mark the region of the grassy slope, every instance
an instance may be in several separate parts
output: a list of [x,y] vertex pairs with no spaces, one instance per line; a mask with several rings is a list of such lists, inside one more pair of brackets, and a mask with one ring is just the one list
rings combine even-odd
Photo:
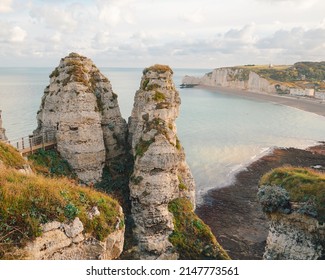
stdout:
[[314,201],[317,213],[317,219],[321,222],[325,222],[325,174],[308,169],[304,168],[286,167],[282,167],[273,170],[265,175],[261,178],[260,185],[276,185],[284,187],[289,193],[290,201],[301,203],[305,203],[309,201]]
[[197,216],[193,211],[193,207],[189,200],[183,198],[179,198],[169,203],[169,210],[174,216],[174,224],[175,228],[173,232],[170,236],[170,242],[176,247],[181,259],[194,259],[198,260],[211,259],[218,259],[222,260],[231,259],[218,243],[208,226],[200,219]]
[[[123,218],[119,212],[120,207],[118,202],[107,195],[89,188],[76,185],[73,180],[66,178],[50,178],[39,175],[25,175],[16,170],[22,167],[26,162],[15,149],[0,142],[0,159],[4,164],[0,169],[0,258],[6,258],[6,254],[12,250],[15,246],[22,246],[28,241],[32,240],[41,234],[41,224],[55,220],[63,222],[69,222],[78,216],[83,223],[86,231],[87,232],[101,241],[110,233],[114,231],[117,224],[121,221],[120,226],[124,225]],[[91,220],[87,217],[87,213],[95,206],[99,209],[101,215],[95,217]]]

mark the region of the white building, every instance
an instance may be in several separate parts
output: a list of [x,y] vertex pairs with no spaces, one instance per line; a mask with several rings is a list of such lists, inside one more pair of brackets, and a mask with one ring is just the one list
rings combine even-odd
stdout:
[[315,91],[314,89],[306,88],[305,89],[301,88],[290,88],[290,93],[291,95],[300,96],[307,96],[314,97],[315,95]]
[[318,91],[316,92],[315,93],[315,98],[325,100],[325,91]]

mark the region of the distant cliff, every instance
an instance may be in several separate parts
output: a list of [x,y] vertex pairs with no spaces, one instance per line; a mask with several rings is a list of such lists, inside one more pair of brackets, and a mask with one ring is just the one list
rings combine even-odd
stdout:
[[298,62],[293,65],[279,65],[275,66],[271,65],[267,66],[259,65],[250,65],[231,67],[226,67],[214,69],[212,72],[206,74],[202,77],[185,76],[182,81],[182,82],[185,87],[189,85],[201,85],[215,87],[219,86],[262,93],[275,94],[273,93],[284,94],[289,93],[291,89],[312,89],[316,91],[323,92],[325,89],[325,62]]
[[274,170],[264,176],[261,180],[262,185],[259,190],[258,195],[261,204],[269,219],[269,232],[265,251],[264,255],[264,259],[293,259],[300,260],[325,259],[325,175],[308,169],[287,167],[283,167]]
[[[276,83],[262,77],[256,73],[247,69],[235,68],[236,67],[231,68],[221,68],[215,69],[211,72],[206,74],[201,78],[188,76],[185,76],[182,81],[183,84],[194,84],[206,86],[217,87],[225,87],[242,90],[246,90],[255,92],[268,93],[276,93],[277,91]],[[280,85],[279,86],[283,91],[287,88]]]

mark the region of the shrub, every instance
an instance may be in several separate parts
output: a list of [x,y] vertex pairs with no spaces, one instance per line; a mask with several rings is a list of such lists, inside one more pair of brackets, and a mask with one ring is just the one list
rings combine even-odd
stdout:
[[66,176],[70,178],[77,178],[71,167],[68,162],[61,157],[59,153],[55,150],[47,150],[41,149],[33,154],[28,156],[29,161],[32,163],[32,168],[33,166],[36,172],[42,174],[46,176]]
[[278,211],[285,213],[290,213],[289,195],[287,191],[283,188],[279,186],[275,186],[263,185],[265,186],[261,186],[257,194],[260,203],[261,203],[264,212],[270,213]]

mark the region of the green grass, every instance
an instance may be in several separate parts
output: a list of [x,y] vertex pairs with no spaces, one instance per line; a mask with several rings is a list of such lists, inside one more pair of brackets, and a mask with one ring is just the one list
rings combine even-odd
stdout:
[[34,154],[28,156],[28,158],[34,168],[36,172],[42,174],[46,176],[66,176],[70,178],[76,178],[76,176],[68,162],[61,157],[59,153],[55,150],[49,150],[45,151],[44,149],[40,149]]
[[169,239],[176,249],[180,256],[180,259],[191,259],[195,260],[210,259],[222,259],[220,260],[231,259],[219,244],[208,226],[200,219],[197,216],[194,212],[191,202],[187,199],[183,198],[179,198],[170,202],[168,208],[174,217],[174,230]]
[[16,149],[10,145],[4,143],[0,141],[0,159],[6,167],[12,167],[10,168],[20,169],[24,167],[27,163],[24,159]]
[[314,203],[317,214],[316,218],[323,223],[325,222],[325,174],[318,172],[305,168],[286,167],[282,167],[273,170],[262,177],[260,181],[260,185],[276,185],[284,187],[287,191],[289,193],[290,201],[301,203],[308,203],[311,201]]
[[[112,232],[115,231],[115,227],[119,220],[123,220],[119,213],[119,205],[117,201],[105,194],[86,187],[82,187],[77,185],[67,178],[49,178],[39,175],[26,176],[13,169],[1,168],[0,174],[0,258],[5,258],[8,251],[12,250],[41,235],[41,224],[54,220],[64,222],[68,222],[78,216],[85,226],[85,231],[101,241]],[[91,220],[87,217],[87,213],[95,206],[99,207],[100,215],[95,217]]]

